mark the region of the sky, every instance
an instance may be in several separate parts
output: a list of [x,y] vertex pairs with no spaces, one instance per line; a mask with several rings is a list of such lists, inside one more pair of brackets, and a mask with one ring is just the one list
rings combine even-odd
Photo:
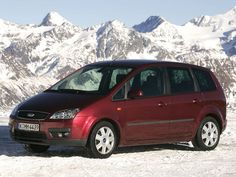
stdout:
[[236,6],[236,0],[83,0],[85,1],[77,0],[3,0],[0,3],[0,18],[6,20],[20,24],[39,24],[46,15],[48,13],[52,11],[56,11],[74,24],[83,27],[87,27],[99,24],[107,21],[116,19],[122,21],[128,26],[132,26],[146,20],[150,16],[154,15],[163,17],[174,24],[181,25],[193,18],[202,15],[214,15],[226,12]]

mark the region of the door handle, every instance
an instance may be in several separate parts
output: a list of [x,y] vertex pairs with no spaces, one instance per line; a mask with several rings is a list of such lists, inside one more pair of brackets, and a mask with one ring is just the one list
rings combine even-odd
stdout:
[[158,107],[163,107],[168,105],[163,102],[159,102],[158,105]]
[[199,102],[199,100],[197,99],[193,99],[192,103],[193,102],[195,104]]

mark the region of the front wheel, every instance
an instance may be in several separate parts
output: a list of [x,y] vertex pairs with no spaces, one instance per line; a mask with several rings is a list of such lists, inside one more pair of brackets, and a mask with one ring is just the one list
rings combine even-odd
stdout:
[[109,122],[105,121],[102,121],[95,125],[95,126],[92,131],[89,139],[88,146],[90,153],[91,156],[95,158],[107,158],[112,154],[115,149],[117,145],[117,134],[115,130],[113,125]]
[[196,135],[192,142],[192,143],[196,149],[201,150],[211,150],[215,149],[219,142],[220,136],[220,130],[218,122],[213,118],[211,117],[206,117],[201,123],[199,127]]
[[48,150],[49,146],[43,145],[28,144],[27,145],[26,143],[25,148],[28,152],[35,153],[40,153],[44,152]]

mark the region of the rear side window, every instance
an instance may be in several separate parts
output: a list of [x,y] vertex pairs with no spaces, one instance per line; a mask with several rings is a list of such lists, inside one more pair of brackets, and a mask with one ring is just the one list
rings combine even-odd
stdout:
[[194,92],[194,84],[193,80],[189,71],[189,69],[185,68],[167,68],[170,84],[171,93],[173,94],[177,93]]
[[197,80],[201,91],[211,91],[216,90],[216,87],[214,82],[209,72],[203,70],[197,69],[193,69],[193,72]]

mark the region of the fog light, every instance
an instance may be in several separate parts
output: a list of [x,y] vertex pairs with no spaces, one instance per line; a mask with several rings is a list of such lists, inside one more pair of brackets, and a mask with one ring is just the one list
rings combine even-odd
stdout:
[[63,134],[62,133],[58,133],[58,137],[62,138],[63,136]]
[[69,136],[70,133],[67,132],[65,133],[64,134],[65,137]]
[[50,128],[49,131],[50,136],[53,138],[65,138],[69,136],[71,131],[71,129],[69,128]]

